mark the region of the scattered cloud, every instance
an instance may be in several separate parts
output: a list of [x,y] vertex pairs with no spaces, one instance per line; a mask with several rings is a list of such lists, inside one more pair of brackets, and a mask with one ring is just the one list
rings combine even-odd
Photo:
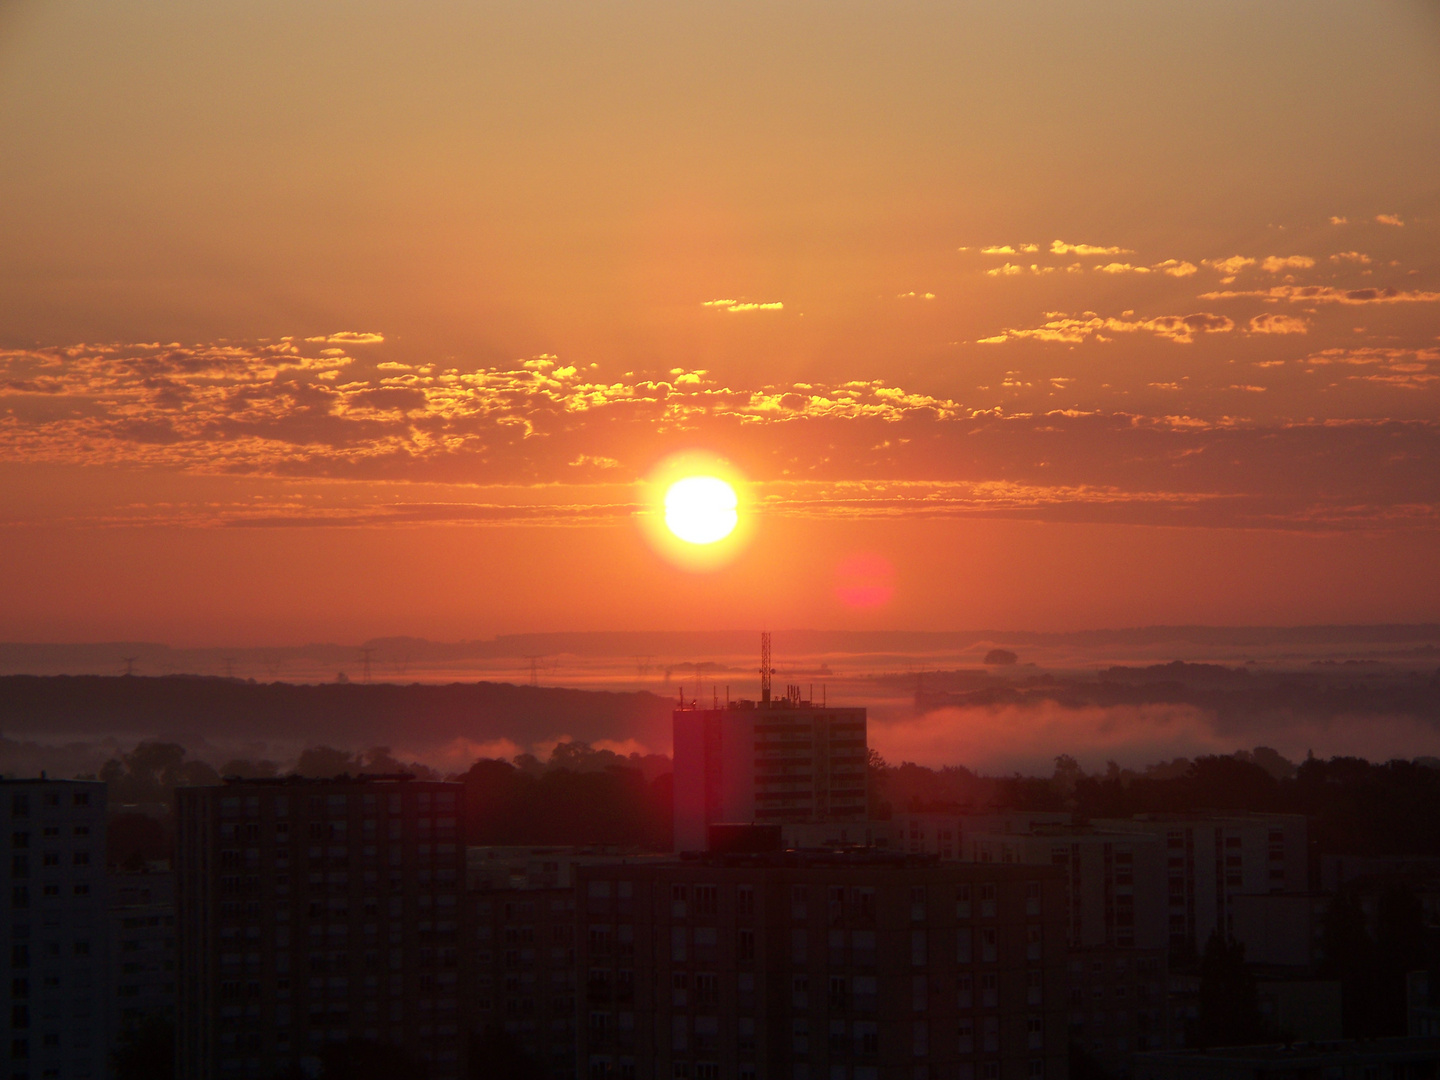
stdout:
[[[1225,415],[1185,415],[1183,394],[1168,398],[1175,416],[1092,411],[1008,412],[988,396],[969,402],[877,380],[726,385],[702,369],[686,367],[610,380],[552,354],[476,369],[417,362],[403,367],[321,355],[328,345],[288,339],[184,345],[110,343],[0,352],[0,457],[13,467],[47,464],[142,468],[231,478],[268,497],[114,506],[87,519],[101,525],[181,524],[197,527],[388,526],[435,522],[480,525],[618,523],[637,511],[634,487],[661,445],[716,445],[750,466],[760,512],[828,518],[989,515],[1047,519],[1323,529],[1440,527],[1440,421],[1253,422]],[[1221,315],[1103,317],[1088,311],[1076,316],[1050,312],[1045,326],[997,335],[1075,342],[1132,333],[1185,341],[1235,328]],[[1440,344],[1424,348],[1321,350],[1307,359],[1318,369],[1379,385],[1433,393],[1440,373]],[[1021,394],[1047,395],[1072,372],[1005,376]],[[1156,391],[1202,384],[1156,378]],[[10,524],[29,510],[0,510]]]
[[993,268],[986,271],[986,274],[990,276],[1010,276],[1022,274],[1026,271],[1022,266],[1006,262],[1002,266]]
[[1351,250],[1353,251],[1343,252],[1333,254],[1329,257],[1331,262],[1339,262],[1346,261],[1356,263],[1362,265],[1370,265],[1373,260],[1366,254]]
[[1247,256],[1236,255],[1227,258],[1214,260],[1203,259],[1202,264],[1211,268],[1222,274],[1224,283],[1232,282],[1238,274],[1247,268],[1256,264],[1256,260]]
[[1128,263],[1113,262],[1108,264],[1095,264],[1094,269],[1098,272],[1109,274],[1117,274],[1132,273],[1147,274],[1151,272],[1149,268],[1144,266],[1135,266]]
[[1299,286],[1287,285],[1258,290],[1231,290],[1202,293],[1199,298],[1205,300],[1243,298],[1257,298],[1273,302],[1284,301],[1302,303],[1354,305],[1407,303],[1440,301],[1440,292],[1398,290],[1392,287],[1344,290],[1328,286]]
[[1194,274],[1198,271],[1196,265],[1187,261],[1168,259],[1151,267],[1151,269],[1180,279]]
[[1306,363],[1317,365],[1341,364],[1358,366],[1383,365],[1390,370],[1412,372],[1427,370],[1431,365],[1440,366],[1440,347],[1418,348],[1375,347],[1347,348],[1326,348],[1304,358]]
[[1398,215],[1392,214],[1377,214],[1374,220],[1378,223],[1390,226],[1402,227],[1405,223]]
[[305,342],[353,345],[360,345],[381,344],[385,340],[383,334],[367,332],[342,331],[323,336],[306,338]]
[[929,292],[922,293],[914,291],[898,294],[896,299],[910,299],[935,300],[936,294]]
[[1148,319],[1103,317],[1087,311],[1077,318],[1054,312],[1041,326],[1021,329],[1006,328],[996,335],[979,339],[979,344],[998,344],[1017,339],[1032,339],[1042,341],[1075,344],[1091,339],[1104,342],[1112,339],[1109,334],[1146,331],[1175,342],[1185,344],[1191,343],[1197,334],[1227,332],[1234,329],[1234,322],[1225,316],[1202,312],[1183,316],[1159,316]]
[[1332,215],[1329,219],[1330,224],[1335,225],[1341,225],[1348,224],[1348,218],[1343,216],[1336,216]]
[[1005,244],[1003,245],[994,245],[981,249],[981,254],[1010,256],[1022,253],[1036,253],[1040,248],[1035,244],[1025,244],[1013,245]]
[[1272,312],[1265,312],[1250,319],[1247,330],[1251,333],[1266,334],[1306,334],[1309,329],[1309,324],[1305,319]]
[[1315,265],[1315,260],[1311,257],[1299,255],[1285,256],[1268,256],[1263,260],[1262,267],[1265,271],[1273,274],[1292,269],[1310,269]]
[[1059,255],[1068,254],[1083,256],[1117,255],[1134,253],[1131,249],[1126,249],[1116,246],[1100,246],[1085,244],[1070,244],[1058,239],[1053,241],[1049,249],[1050,253]]
[[701,302],[703,307],[719,309],[732,313],[759,311],[775,311],[782,310],[784,306],[783,302],[758,302],[730,299],[719,299]]

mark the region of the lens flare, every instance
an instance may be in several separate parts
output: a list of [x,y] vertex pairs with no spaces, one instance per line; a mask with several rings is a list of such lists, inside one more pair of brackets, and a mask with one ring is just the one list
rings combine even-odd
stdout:
[[706,545],[718,542],[731,534],[738,523],[738,497],[730,484],[715,476],[690,476],[672,483],[664,495],[665,524],[674,536],[690,544]]

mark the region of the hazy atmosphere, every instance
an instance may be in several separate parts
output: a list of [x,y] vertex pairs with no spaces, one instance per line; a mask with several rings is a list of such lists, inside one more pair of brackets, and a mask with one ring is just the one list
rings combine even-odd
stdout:
[[1432,0],[1046,0],[425,0],[0,0],[0,963],[0,1053],[22,1080],[1440,1080],[1440,4]]

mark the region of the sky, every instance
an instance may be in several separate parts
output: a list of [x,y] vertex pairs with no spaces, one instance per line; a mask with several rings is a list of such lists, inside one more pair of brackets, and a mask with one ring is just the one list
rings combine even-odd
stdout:
[[[543,630],[781,627],[1068,629],[1172,623],[1408,622],[1440,620],[1440,4],[1415,2],[1081,3],[452,3],[3,0],[0,15],[0,640],[158,639],[180,644],[275,643],[407,634],[443,639]],[[742,528],[710,560],[686,560],[652,528],[658,479],[692,467],[725,475],[740,491]]]

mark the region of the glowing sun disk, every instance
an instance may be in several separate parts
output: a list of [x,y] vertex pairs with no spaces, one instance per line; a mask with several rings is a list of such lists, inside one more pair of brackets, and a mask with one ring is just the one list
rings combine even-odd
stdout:
[[675,482],[667,489],[664,500],[666,526],[677,538],[688,543],[700,545],[715,543],[730,535],[738,523],[738,499],[734,489],[728,482],[713,476],[690,476]]

